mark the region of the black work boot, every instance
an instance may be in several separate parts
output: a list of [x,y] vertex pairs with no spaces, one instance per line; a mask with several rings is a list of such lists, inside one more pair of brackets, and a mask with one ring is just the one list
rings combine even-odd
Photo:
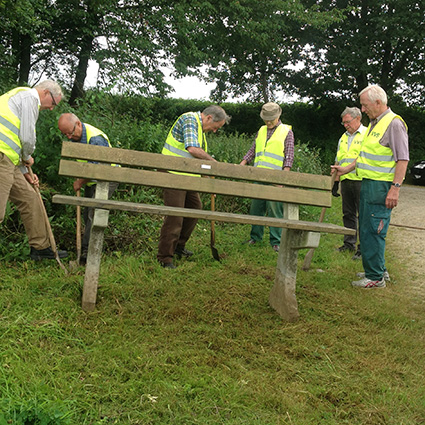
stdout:
[[174,253],[177,257],[178,258],[186,257],[187,258],[191,257],[194,253],[193,252],[186,249],[185,247],[177,246]]
[[[55,259],[55,255],[51,248],[51,247],[46,248],[41,250],[36,250],[35,248],[31,247],[30,248],[30,257],[32,260],[39,261],[43,259]],[[58,254],[59,258],[64,258],[68,257],[68,252],[64,250],[58,250]]]

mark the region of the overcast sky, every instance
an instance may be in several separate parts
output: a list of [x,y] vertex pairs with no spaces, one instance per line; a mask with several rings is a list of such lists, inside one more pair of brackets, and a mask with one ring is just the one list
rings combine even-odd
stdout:
[[[211,90],[215,87],[215,83],[209,83],[201,82],[197,77],[185,77],[177,80],[170,76],[170,71],[166,69],[163,70],[165,77],[165,82],[173,87],[175,91],[169,94],[170,97],[175,98],[208,100],[210,95]],[[92,87],[96,85],[98,68],[98,64],[94,61],[89,61],[89,66],[85,83],[85,87]]]
[[[215,83],[206,83],[201,81],[195,77],[185,77],[180,79],[176,79],[170,76],[171,72],[170,70],[166,68],[162,70],[165,76],[164,81],[173,87],[175,91],[169,94],[169,97],[176,98],[188,99],[209,100],[211,90],[215,87]],[[87,77],[85,81],[85,86],[88,87],[96,85],[98,68],[98,64],[93,61],[89,61],[89,65]],[[276,92],[276,102],[282,102],[289,103],[300,100],[298,97],[286,96],[286,94],[282,92]],[[232,102],[243,102],[243,98],[234,98],[230,97],[225,101]]]

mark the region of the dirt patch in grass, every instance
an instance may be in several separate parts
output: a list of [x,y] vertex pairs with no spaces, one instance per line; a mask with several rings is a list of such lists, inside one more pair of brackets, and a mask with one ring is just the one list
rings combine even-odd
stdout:
[[425,261],[424,262],[425,244],[425,230],[412,229],[408,227],[425,228],[425,187],[415,186],[403,185],[400,191],[399,205],[392,211],[391,223],[407,227],[399,227],[391,226],[387,240],[387,252],[402,261],[403,267],[402,273],[398,273],[398,283],[402,284],[409,288],[415,293],[424,295],[425,291],[425,280],[423,277]]

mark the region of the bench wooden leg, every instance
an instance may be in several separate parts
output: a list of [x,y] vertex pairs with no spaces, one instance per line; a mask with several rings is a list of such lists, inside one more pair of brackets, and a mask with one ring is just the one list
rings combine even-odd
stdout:
[[[82,309],[85,311],[94,311],[96,303],[97,292],[99,275],[101,258],[103,247],[104,231],[108,224],[109,210],[95,209],[90,237],[85,274],[82,299]],[[109,182],[98,182],[96,189],[96,199],[108,199]]]

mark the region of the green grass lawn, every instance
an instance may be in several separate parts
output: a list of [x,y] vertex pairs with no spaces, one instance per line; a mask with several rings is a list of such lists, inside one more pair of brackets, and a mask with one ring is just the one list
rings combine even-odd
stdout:
[[[274,280],[276,256],[266,241],[260,246],[242,245],[249,236],[249,226],[217,225],[216,247],[225,258],[220,263],[213,260],[209,246],[209,223],[201,221],[188,247],[196,252],[191,259],[178,261],[176,270],[161,269],[155,259],[155,239],[146,245],[150,248],[134,254],[110,253],[103,257],[97,308],[94,313],[84,313],[80,307],[84,269],[65,277],[54,261],[38,263],[29,261],[0,264],[0,397],[0,424],[153,424],[259,424],[348,424],[353,425],[378,424],[411,425],[425,423],[424,354],[424,317],[422,300],[412,297],[401,278],[404,264],[388,252],[387,261],[392,280],[386,289],[369,291],[350,288],[350,283],[361,268],[361,263],[352,261],[350,255],[335,252],[343,237],[323,234],[309,272],[303,272],[300,267],[306,251],[300,251],[297,287],[300,321],[286,324],[268,304],[268,295]],[[325,219],[340,224],[340,201],[336,201]]]

